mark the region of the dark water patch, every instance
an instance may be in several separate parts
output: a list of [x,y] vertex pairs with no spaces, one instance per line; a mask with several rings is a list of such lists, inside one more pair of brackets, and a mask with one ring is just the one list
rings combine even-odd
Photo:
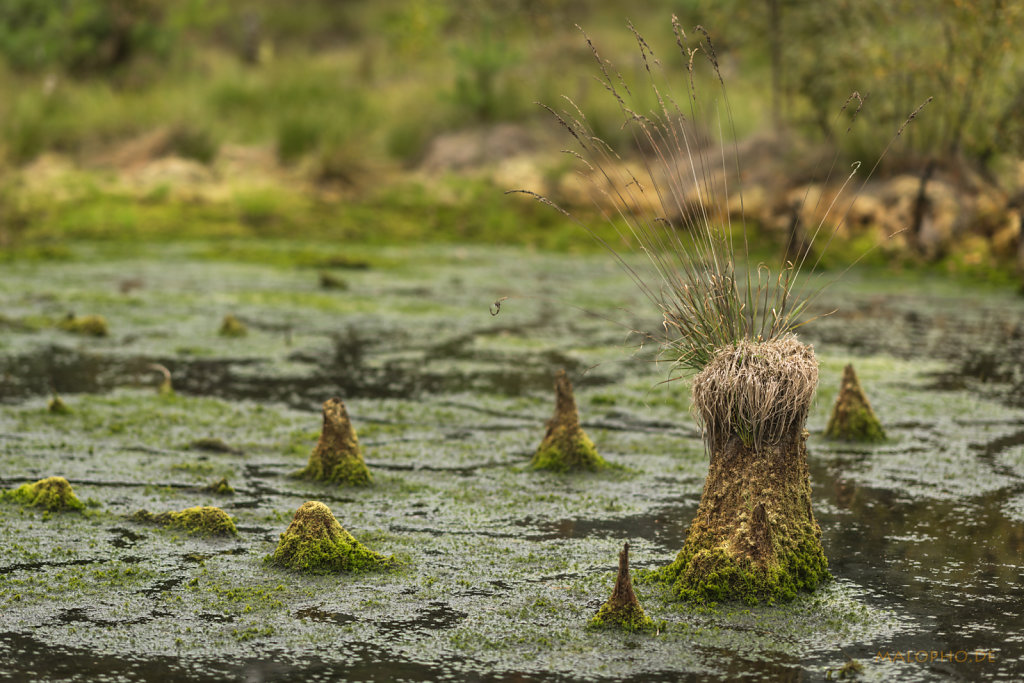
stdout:
[[378,632],[388,639],[420,633],[447,629],[455,626],[467,617],[467,613],[451,608],[447,603],[435,600],[419,611],[412,618],[384,621],[377,624]]
[[149,596],[157,595],[161,593],[169,591],[181,585],[184,581],[184,577],[179,576],[164,579],[154,582],[152,585],[140,590],[138,594]]
[[675,550],[681,548],[698,502],[694,501],[654,510],[646,513],[611,519],[604,518],[594,519],[583,518],[552,520],[530,517],[517,520],[516,525],[533,529],[524,533],[525,538],[539,541],[559,539],[599,538],[623,541],[637,539],[643,539],[664,549]]
[[121,549],[134,547],[137,541],[146,538],[145,534],[136,532],[123,527],[114,527],[108,530],[112,535],[108,542],[111,546]]
[[144,615],[133,618],[106,619],[92,615],[88,608],[76,607],[61,610],[49,625],[65,625],[83,623],[92,626],[109,628],[145,624],[166,613]]
[[232,623],[236,621],[238,617],[232,614],[228,614],[211,612],[200,612],[195,615],[199,620],[210,623]]
[[338,625],[343,625],[357,621],[356,617],[345,613],[328,611],[317,607],[309,607],[292,612],[295,619],[306,620],[322,623],[330,623]]

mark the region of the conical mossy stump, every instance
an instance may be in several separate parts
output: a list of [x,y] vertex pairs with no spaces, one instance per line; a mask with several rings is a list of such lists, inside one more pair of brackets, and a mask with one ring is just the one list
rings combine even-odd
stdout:
[[588,626],[592,628],[618,627],[630,632],[638,631],[653,627],[653,622],[645,614],[634,592],[629,567],[629,544],[627,541],[619,555],[619,562],[618,573],[611,597],[602,606],[596,615],[588,622]]
[[886,435],[881,424],[861,386],[852,364],[847,364],[844,369],[839,393],[825,432],[827,438],[838,440],[867,443],[886,441]]
[[821,531],[811,509],[811,491],[806,453],[806,417],[817,381],[817,364],[811,347],[800,344],[794,337],[762,343],[743,342],[719,351],[711,363],[693,379],[694,407],[703,426],[710,462],[702,497],[683,547],[674,562],[657,573],[681,599],[702,603],[738,600],[751,604],[794,598],[799,590],[812,590],[829,579],[827,563],[820,541]]
[[554,414],[548,422],[545,437],[533,457],[530,464],[533,469],[543,469],[565,472],[585,470],[595,471],[607,467],[607,463],[598,453],[593,443],[580,426],[578,411],[571,384],[564,370],[558,370],[555,383],[556,403]]
[[3,497],[26,506],[44,508],[47,512],[64,511],[82,511],[85,507],[84,503],[76,496],[71,485],[64,477],[53,476],[30,483],[26,483],[13,490],[5,492]]
[[355,431],[348,416],[343,402],[338,398],[331,398],[323,404],[323,425],[319,440],[309,459],[307,466],[294,476],[352,486],[369,486],[372,482],[372,477],[364,461]]
[[393,558],[386,557],[368,549],[344,529],[326,505],[317,501],[309,501],[299,507],[292,521],[280,538],[279,544],[269,560],[272,564],[308,573],[351,572],[387,568],[394,563]]

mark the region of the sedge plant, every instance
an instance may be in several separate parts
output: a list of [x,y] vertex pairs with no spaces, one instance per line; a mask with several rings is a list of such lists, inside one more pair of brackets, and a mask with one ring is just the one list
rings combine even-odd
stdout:
[[[791,230],[788,258],[774,267],[753,261],[744,204],[737,144],[727,145],[724,131],[736,130],[712,37],[701,25],[694,28],[695,43],[673,16],[672,31],[684,66],[685,97],[674,96],[669,79],[647,41],[630,25],[641,55],[648,107],[635,104],[641,100],[583,34],[599,69],[598,80],[617,102],[640,158],[627,160],[595,134],[584,112],[568,97],[560,110],[543,105],[572,137],[576,148],[569,151],[578,161],[598,213],[614,227],[620,238],[643,256],[641,266],[547,196],[516,189],[560,210],[602,243],[661,314],[660,333],[654,336],[677,374],[692,375],[693,411],[702,428],[710,463],[702,499],[681,552],[657,574],[682,599],[704,602],[739,599],[751,603],[791,598],[801,589],[812,590],[830,577],[811,506],[805,423],[819,374],[813,349],[797,340],[795,331],[815,317],[811,305],[825,286],[805,276],[818,262],[847,216],[859,191],[878,165],[858,184],[861,163],[855,163],[834,193],[814,213],[826,217],[802,234]],[[864,100],[854,92],[839,112],[855,120]],[[718,99],[703,100],[703,84],[710,84]],[[894,141],[920,110],[920,106],[897,132]],[[834,160],[825,183],[837,172]]]

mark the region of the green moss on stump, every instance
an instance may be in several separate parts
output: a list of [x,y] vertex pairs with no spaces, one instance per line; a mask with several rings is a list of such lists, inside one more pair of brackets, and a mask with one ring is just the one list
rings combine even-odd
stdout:
[[24,484],[16,489],[8,491],[3,494],[6,499],[26,506],[41,507],[48,511],[82,511],[85,506],[75,494],[70,484],[64,477],[54,476],[29,484]]
[[57,327],[62,330],[72,333],[86,336],[105,337],[109,335],[109,329],[106,321],[104,317],[99,315],[91,315],[79,316],[69,313],[64,319],[57,323]]
[[635,632],[654,628],[654,623],[646,616],[634,592],[629,569],[629,545],[627,541],[620,553],[618,573],[611,597],[602,606],[596,615],[589,620],[587,628],[619,628],[628,632]]
[[232,495],[235,493],[235,489],[231,486],[226,477],[222,477],[222,478],[201,489],[203,491],[213,493],[219,495]]
[[554,414],[548,422],[545,437],[530,462],[531,468],[565,472],[586,470],[595,471],[606,468],[608,464],[598,453],[593,443],[580,426],[579,415],[571,384],[564,370],[557,372],[555,384],[556,402]]
[[675,594],[683,600],[700,604],[715,603],[736,600],[752,605],[761,602],[770,603],[794,599],[799,591],[812,591],[831,578],[821,545],[808,528],[808,535],[794,549],[782,552],[777,559],[767,563],[760,563],[749,557],[731,553],[724,547],[698,548],[696,544],[687,543],[674,562],[655,574],[656,578],[670,586]]
[[307,466],[298,472],[294,476],[351,486],[369,486],[372,482],[372,476],[365,463],[356,433],[347,414],[346,408],[340,398],[331,398],[323,404],[323,424],[319,440],[309,459]]
[[827,438],[838,440],[867,443],[873,443],[885,441],[887,437],[860,384],[852,364],[847,364],[844,369],[840,390],[825,432]]
[[176,512],[167,512],[156,514],[143,510],[137,512],[131,517],[136,521],[153,523],[163,526],[182,530],[191,535],[214,536],[237,536],[238,533],[233,520],[225,511],[218,507],[208,506],[196,506]]
[[308,501],[298,508],[291,523],[281,537],[275,552],[268,559],[272,564],[299,571],[310,573],[356,572],[387,568],[394,564],[393,558],[384,556],[370,550],[360,543],[342,527],[326,505],[317,501]]
[[247,335],[248,331],[246,325],[239,320],[239,319],[230,313],[224,316],[218,335],[226,337],[242,337]]

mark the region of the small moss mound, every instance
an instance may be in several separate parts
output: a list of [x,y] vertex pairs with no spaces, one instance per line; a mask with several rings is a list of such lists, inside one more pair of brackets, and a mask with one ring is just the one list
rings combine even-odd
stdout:
[[221,508],[210,506],[198,506],[175,512],[166,512],[155,515],[145,510],[141,510],[135,513],[131,517],[134,521],[153,523],[163,526],[182,530],[191,535],[216,536],[234,536],[238,535],[233,519]]
[[294,475],[298,477],[323,481],[352,486],[369,486],[372,482],[372,476],[365,463],[356,433],[347,414],[345,406],[341,399],[334,397],[322,404],[323,424],[319,440],[309,459],[307,466]]
[[72,412],[70,408],[56,393],[50,400],[47,405],[48,412],[52,414],[61,415],[66,415]]
[[319,272],[319,284],[322,289],[326,289],[343,291],[348,289],[348,282],[344,279],[338,276],[325,271]]
[[282,535],[275,551],[269,559],[272,564],[308,573],[354,572],[386,568],[393,564],[394,560],[369,550],[343,528],[325,504],[317,501],[308,501],[298,508],[291,523]]
[[4,497],[10,500],[23,505],[35,507],[42,507],[48,511],[82,511],[85,506],[75,494],[69,482],[63,477],[56,476],[43,479],[30,484],[24,484],[16,489],[4,493]]
[[201,489],[201,490],[219,495],[232,495],[235,493],[235,489],[231,486],[226,477],[222,477],[222,478]]
[[548,422],[545,437],[530,462],[532,468],[565,472],[585,470],[594,471],[606,468],[608,464],[598,453],[593,443],[580,426],[578,411],[571,384],[564,370],[557,372],[555,384],[556,402],[554,414]]
[[749,557],[732,553],[721,547],[698,549],[688,542],[680,552],[675,561],[655,574],[656,579],[671,586],[673,592],[685,601],[703,604],[737,600],[751,605],[763,602],[770,604],[795,598],[799,590],[811,591],[831,579],[827,562],[819,541],[808,530],[808,534],[793,550],[780,553],[777,561],[764,563]]
[[620,628],[628,632],[635,632],[653,628],[654,624],[644,612],[634,592],[629,569],[629,543],[627,542],[620,553],[618,573],[611,597],[602,606],[598,612],[588,623],[588,628]]
[[218,335],[226,337],[242,337],[247,335],[248,330],[245,324],[241,322],[238,318],[231,314],[228,314],[224,316]]
[[77,316],[70,312],[65,318],[58,323],[58,328],[71,333],[87,336],[101,337],[105,337],[109,335],[109,330],[107,322],[103,316],[97,315],[93,315]]
[[861,386],[852,364],[847,364],[844,369],[840,390],[825,432],[827,438],[839,440],[868,443],[885,441],[887,437]]

